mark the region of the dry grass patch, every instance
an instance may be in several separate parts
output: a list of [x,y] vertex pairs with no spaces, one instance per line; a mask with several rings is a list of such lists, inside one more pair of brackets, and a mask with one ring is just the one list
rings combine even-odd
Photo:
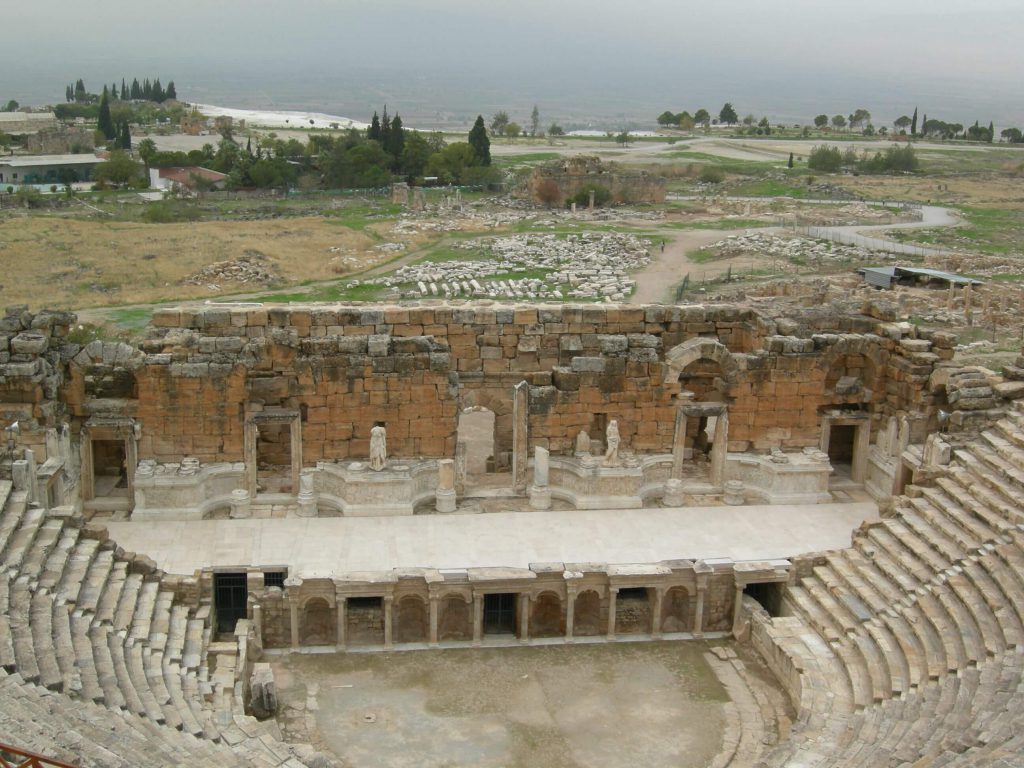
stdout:
[[[394,256],[373,249],[379,242],[374,231],[355,231],[319,217],[259,221],[179,223],[155,225],[135,223],[84,221],[53,217],[16,215],[0,218],[0,288],[5,304],[23,303],[67,309],[217,296],[262,288],[266,286],[226,281],[221,284],[186,285],[186,280],[212,264],[258,254],[261,263],[274,277],[274,288],[338,277],[336,253],[352,254],[351,271],[363,270]],[[372,225],[386,232],[389,224]]]

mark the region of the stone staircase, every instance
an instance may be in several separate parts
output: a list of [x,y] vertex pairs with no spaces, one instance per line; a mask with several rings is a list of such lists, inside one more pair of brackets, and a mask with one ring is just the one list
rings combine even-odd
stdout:
[[86,765],[146,765],[303,766],[296,749],[278,741],[272,724],[260,724],[234,707],[234,680],[213,674],[206,663],[210,632],[209,605],[193,608],[177,600],[172,586],[148,559],[123,554],[101,529],[81,528],[77,520],[27,505],[25,494],[0,481],[0,731],[18,738],[20,746]]
[[760,760],[762,766],[987,766],[1023,764],[1021,734],[1024,730],[1024,503],[1024,414],[1018,405],[968,447],[957,449],[948,470],[927,487],[912,486],[895,502],[892,515],[858,529],[849,549],[830,553],[794,586],[786,590],[784,618],[754,617],[771,636],[774,649],[799,675],[799,714],[791,736]]

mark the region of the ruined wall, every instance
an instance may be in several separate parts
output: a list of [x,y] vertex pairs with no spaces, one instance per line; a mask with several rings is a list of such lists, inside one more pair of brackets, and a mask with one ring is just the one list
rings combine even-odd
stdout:
[[268,409],[287,409],[301,418],[303,464],[368,456],[370,429],[383,422],[392,457],[454,456],[459,412],[474,407],[495,411],[496,456],[512,450],[513,387],[524,380],[529,385],[528,442],[567,454],[582,428],[599,440],[605,423],[618,419],[623,450],[669,452],[679,392],[685,389],[728,403],[730,450],[797,448],[819,444],[822,413],[832,409],[865,412],[876,418],[907,412],[922,414],[918,428],[928,429],[939,407],[947,407],[942,368],[953,354],[953,337],[861,315],[807,321],[766,318],[754,309],[731,305],[657,306],[575,305],[317,306],[162,309],[154,314],[151,336],[137,348],[122,343],[96,342],[83,346],[67,339],[71,315],[11,310],[0,334],[0,427],[23,418],[24,444],[43,443],[43,428],[71,418],[73,435],[90,416],[130,417],[140,426],[139,458],[172,462],[191,455],[205,462],[243,461],[246,416]]
[[537,166],[527,182],[527,190],[532,200],[537,203],[561,207],[584,188],[590,185],[597,185],[605,188],[611,193],[611,202],[616,204],[637,203],[663,203],[666,195],[666,183],[664,178],[633,171],[626,172],[613,164],[605,165],[597,157],[578,157]]

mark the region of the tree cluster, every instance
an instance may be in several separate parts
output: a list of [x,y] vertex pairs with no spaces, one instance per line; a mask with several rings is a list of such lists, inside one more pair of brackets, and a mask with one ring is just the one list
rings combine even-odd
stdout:
[[873,155],[866,151],[859,155],[851,147],[844,150],[832,145],[813,146],[807,164],[810,169],[830,173],[846,170],[855,170],[868,173],[916,172],[919,168],[919,161],[911,145],[904,146],[891,146],[884,153],[878,152]]
[[[519,123],[511,121],[507,111],[501,109],[493,115],[490,124],[490,134],[497,136],[503,136],[513,139],[524,133],[532,137],[543,137],[545,132],[540,129],[541,118],[538,106],[534,105],[532,109],[529,121],[529,128],[525,130]],[[560,132],[552,135],[563,135],[564,133],[559,126],[552,123],[552,127],[557,128]]]
[[[177,99],[176,88],[173,81],[169,81],[165,88],[158,77],[153,81],[146,77],[141,84],[137,78],[133,79],[130,86],[123,77],[119,88],[115,82],[108,86],[104,85],[104,91],[108,93],[110,99],[124,101],[147,101],[159,103]],[[101,98],[101,94],[89,93],[81,77],[72,85],[66,85],[65,98],[66,102],[79,104],[98,103]]]
[[717,119],[713,119],[709,111],[704,108],[697,109],[692,115],[686,110],[676,113],[667,110],[657,117],[658,124],[667,127],[675,127],[685,130],[691,130],[696,127],[706,127],[712,124],[729,125],[734,125],[740,122],[735,109],[731,103],[725,103],[719,113]]

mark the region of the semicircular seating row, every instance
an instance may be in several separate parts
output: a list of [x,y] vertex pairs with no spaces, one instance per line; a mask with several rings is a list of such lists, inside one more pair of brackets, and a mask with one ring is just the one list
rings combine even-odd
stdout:
[[14,746],[86,766],[172,766],[189,765],[302,767],[292,748],[275,740],[268,728],[237,712],[216,712],[211,702],[220,694],[206,664],[211,628],[208,604],[195,609],[181,603],[158,569],[123,552],[112,542],[90,537],[77,520],[54,516],[27,504],[24,492],[12,491],[10,483],[0,483],[0,734],[19,741]]
[[857,530],[850,548],[829,553],[794,585],[785,590],[783,617],[771,619],[763,611],[754,617],[799,675],[798,715],[790,736],[760,758],[759,766],[1024,766],[1024,470],[1024,411],[1017,405],[969,446],[956,449],[950,466],[927,487],[910,486],[888,515]]

